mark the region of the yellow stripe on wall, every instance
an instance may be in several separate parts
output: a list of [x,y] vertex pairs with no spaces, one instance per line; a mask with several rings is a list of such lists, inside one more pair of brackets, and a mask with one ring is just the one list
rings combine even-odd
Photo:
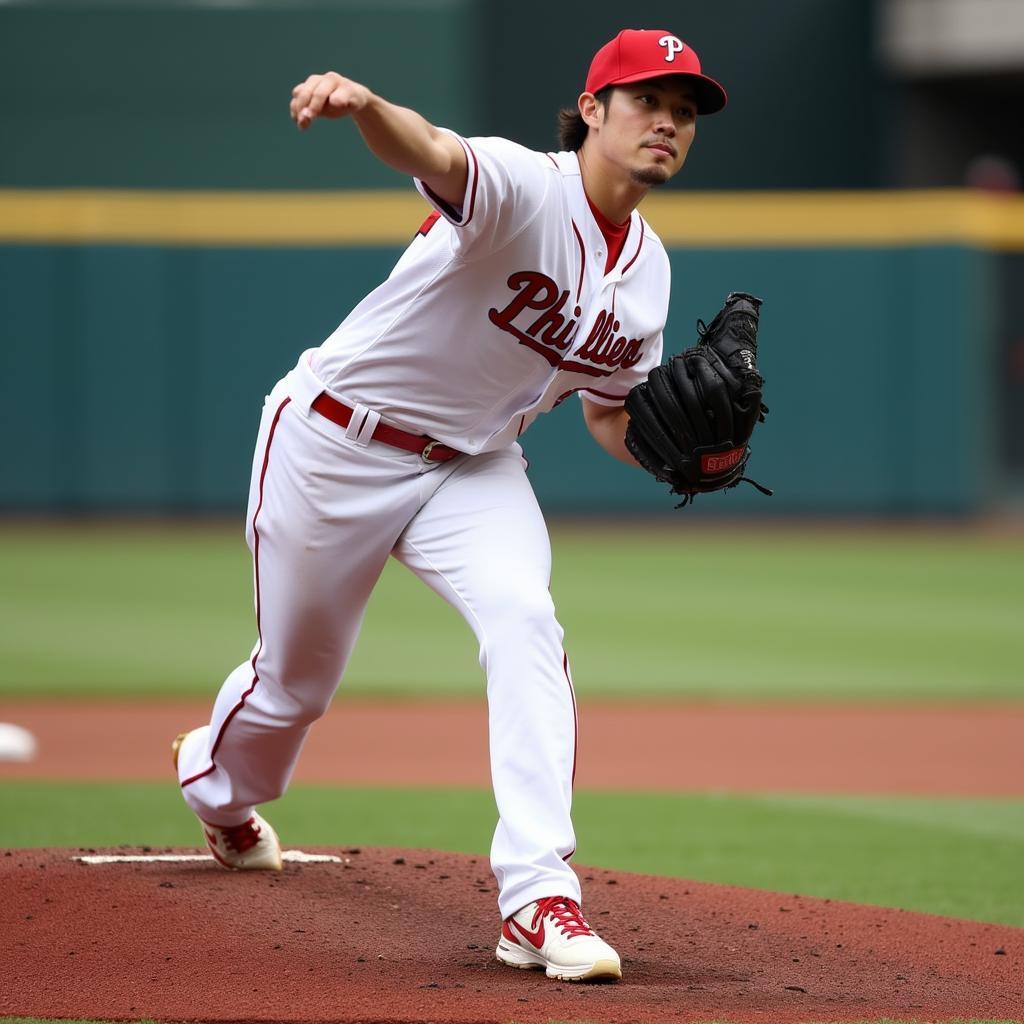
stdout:
[[747,193],[659,194],[649,196],[641,210],[667,245],[797,247],[956,243],[986,248],[1024,248],[1024,198],[953,190],[924,190],[895,192]]
[[[298,246],[379,245],[406,244],[428,211],[426,203],[413,191],[245,192],[58,190],[0,189],[0,243],[34,243]],[[953,243],[993,249],[1024,249],[1024,198],[949,189],[894,192],[654,193],[643,203],[642,212],[667,245],[674,247],[768,247],[873,246]]]
[[0,241],[50,243],[123,243],[189,245],[360,245],[408,243],[430,209],[416,192],[198,192],[194,191],[0,190]]

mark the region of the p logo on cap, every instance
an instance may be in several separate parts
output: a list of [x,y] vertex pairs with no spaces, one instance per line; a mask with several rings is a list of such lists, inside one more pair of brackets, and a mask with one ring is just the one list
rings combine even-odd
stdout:
[[684,76],[694,88],[698,114],[713,114],[725,106],[727,99],[725,90],[718,82],[702,73],[698,55],[676,35],[665,30],[643,30],[625,29],[598,50],[593,59],[586,79],[585,91],[593,94],[609,86],[626,84],[671,75]]
[[678,37],[669,35],[664,35],[658,41],[658,45],[667,47],[667,54],[664,61],[671,63],[675,60],[675,54],[683,51],[684,45]]

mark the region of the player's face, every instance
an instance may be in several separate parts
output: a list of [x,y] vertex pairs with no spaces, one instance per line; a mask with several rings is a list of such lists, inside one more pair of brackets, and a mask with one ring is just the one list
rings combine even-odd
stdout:
[[665,183],[682,167],[695,134],[697,111],[695,94],[692,86],[676,77],[667,77],[616,87],[610,97],[599,134],[599,141],[605,157],[628,172],[634,182],[648,187]]

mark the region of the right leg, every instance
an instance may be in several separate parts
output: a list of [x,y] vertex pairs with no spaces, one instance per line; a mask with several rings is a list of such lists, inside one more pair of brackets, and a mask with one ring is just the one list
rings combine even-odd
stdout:
[[486,670],[492,779],[499,819],[491,849],[491,865],[498,883],[502,930],[496,954],[503,963],[518,967],[544,967],[550,977],[573,980],[617,978],[622,974],[618,954],[592,930],[580,912],[580,882],[568,863],[576,843],[570,814],[576,749],[576,708],[567,660],[549,589],[550,549],[545,525],[516,448],[467,459],[441,484],[405,530],[394,555],[462,613],[480,640],[480,662]]
[[189,733],[178,751],[178,774],[186,802],[202,820],[229,828],[248,821],[256,805],[277,798],[285,791],[310,725],[326,711],[354,645],[368,599],[397,536],[418,507],[420,460],[374,444],[363,448],[345,439],[343,431],[290,399],[285,381],[268,398],[255,451],[246,535],[253,555],[256,621],[259,638],[250,658],[228,676],[216,701],[210,725]]
[[576,750],[576,708],[566,655],[549,588],[551,559],[546,526],[516,449],[478,455],[462,463],[434,493],[405,530],[393,554],[457,609],[474,631],[480,644],[480,661],[487,677],[491,774],[499,819],[491,849],[491,864],[499,886],[499,906],[503,919],[535,900],[559,895],[580,901],[580,882],[568,862],[576,846],[570,811]]

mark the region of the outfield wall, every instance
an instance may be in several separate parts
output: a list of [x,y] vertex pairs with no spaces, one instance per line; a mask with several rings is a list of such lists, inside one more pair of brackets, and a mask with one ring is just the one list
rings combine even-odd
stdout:
[[[262,396],[304,348],[319,343],[368,289],[383,278],[426,209],[413,193],[145,193],[0,191],[0,302],[4,311],[0,390],[7,439],[0,505],[6,511],[222,511],[242,508]],[[692,344],[696,317],[710,319],[728,290],[746,289],[765,297],[760,351],[771,415],[756,436],[752,471],[778,493],[769,501],[746,487],[714,499],[713,511],[773,513],[965,514],[988,508],[1005,484],[997,442],[1001,260],[1024,245],[1024,201],[960,193],[676,194],[651,198],[645,212],[670,249],[674,299],[666,337],[669,352]],[[543,507],[555,513],[668,512],[672,502],[646,475],[611,461],[587,438],[574,401],[536,423],[523,440]]]

